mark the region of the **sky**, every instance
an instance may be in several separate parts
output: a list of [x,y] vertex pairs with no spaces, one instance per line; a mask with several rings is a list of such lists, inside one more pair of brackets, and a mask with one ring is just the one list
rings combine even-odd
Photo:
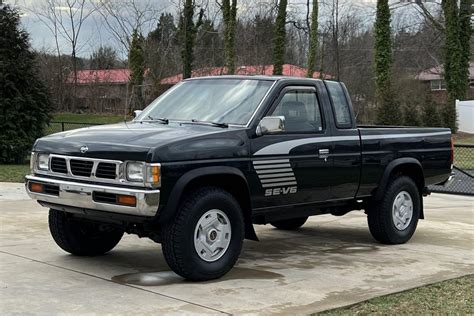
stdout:
[[[170,12],[176,16],[181,0],[6,0],[6,3],[16,6],[20,9],[23,27],[29,32],[33,49],[47,51],[54,54],[56,49],[55,40],[51,28],[53,24],[44,16],[49,13],[51,17],[51,12],[48,8],[54,7],[56,16],[63,18],[64,29],[59,28],[58,42],[62,53],[71,54],[71,45],[68,38],[72,33],[67,18],[68,9],[66,5],[67,1],[72,2],[79,2],[84,1],[88,4],[84,7],[84,15],[88,15],[81,28],[78,38],[77,56],[89,57],[93,51],[101,45],[106,45],[114,47],[122,58],[126,57],[127,48],[124,42],[124,34],[130,33],[137,15],[133,13],[147,9],[149,13],[141,18],[142,31],[145,35],[156,26],[156,19],[163,12]],[[259,12],[268,10],[270,2],[274,4],[274,0],[239,0],[238,15],[252,16]],[[375,13],[375,0],[339,0],[343,6],[351,6],[361,13],[367,15],[367,23],[372,23]],[[295,14],[306,14],[306,0],[289,0],[288,10]],[[218,9],[214,5],[206,6],[206,14],[209,18],[219,20],[220,16]],[[331,0],[320,0],[320,19],[327,17],[329,8],[327,3],[332,3]],[[103,9],[99,12],[93,7],[102,1],[108,2],[109,13]],[[124,18],[120,25],[109,12],[116,12]],[[74,8],[75,20],[79,20],[79,5]],[[122,32],[121,24],[126,31]],[[214,0],[210,0],[209,3],[214,4]]]

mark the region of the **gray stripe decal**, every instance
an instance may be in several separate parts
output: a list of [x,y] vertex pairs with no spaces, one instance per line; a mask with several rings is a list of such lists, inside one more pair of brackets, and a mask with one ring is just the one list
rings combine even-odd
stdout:
[[263,184],[262,186],[263,188],[276,187],[289,186],[298,184],[294,181],[292,182],[275,183],[267,184]]
[[287,173],[283,173],[269,174],[265,174],[259,175],[259,178],[262,179],[274,178],[283,177],[293,176],[295,175],[291,172]]
[[264,174],[272,174],[286,172],[290,172],[294,171],[290,168],[286,168],[282,169],[278,169],[262,170],[257,170],[257,174],[259,175]]
[[256,170],[267,169],[287,168],[291,167],[292,166],[288,163],[284,164],[278,164],[266,165],[262,165],[254,166],[254,167]]
[[265,183],[273,183],[277,182],[292,181],[296,181],[295,177],[293,176],[294,177],[277,178],[268,179],[264,179],[260,180],[262,184]]
[[253,164],[256,165],[268,164],[283,163],[289,163],[289,159],[276,159],[274,160],[261,160],[253,161]]
[[[267,146],[254,153],[254,156],[265,155],[280,155],[289,154],[292,149],[296,147],[308,144],[322,143],[331,142],[346,141],[351,140],[359,140],[359,136],[332,136],[328,137],[317,137],[311,138],[299,139],[277,143]],[[363,135],[361,140],[367,140],[401,138],[426,137],[431,136],[450,135],[451,133],[449,130],[444,132],[423,133],[409,134],[403,134],[381,135]]]

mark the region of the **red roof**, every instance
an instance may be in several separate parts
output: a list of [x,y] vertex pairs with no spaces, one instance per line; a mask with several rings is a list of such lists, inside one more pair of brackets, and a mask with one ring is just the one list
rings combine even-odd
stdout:
[[[81,70],[77,71],[77,80],[78,84],[104,83],[111,84],[125,84],[129,82],[130,76],[130,69],[108,69],[106,70]],[[72,73],[67,79],[67,83],[74,83],[74,76]]]
[[[235,75],[264,75],[271,76],[273,73],[273,65],[268,65],[256,66],[250,65],[252,66],[242,66],[235,70]],[[227,67],[210,67],[208,68],[202,68],[192,71],[192,77],[215,76],[223,75],[227,74]],[[283,64],[283,76],[302,77],[306,77],[307,69],[295,65],[287,64]],[[162,84],[175,84],[182,80],[182,74],[178,74],[170,77],[164,78],[159,82]],[[320,78],[320,72],[313,72],[313,78]],[[327,74],[324,74],[324,79],[330,79],[333,77]]]
[[[428,69],[423,71],[416,76],[416,79],[423,81],[439,80],[444,78],[444,67],[443,65],[439,65],[439,66]],[[474,62],[471,61],[469,64],[469,79],[474,79]]]

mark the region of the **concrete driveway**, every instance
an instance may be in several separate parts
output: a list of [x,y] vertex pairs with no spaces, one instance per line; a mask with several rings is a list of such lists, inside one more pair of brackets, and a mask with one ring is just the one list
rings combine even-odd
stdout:
[[49,234],[47,222],[47,210],[27,198],[20,184],[0,184],[0,315],[17,314],[157,314],[230,313],[234,314],[259,313],[305,314],[350,304],[378,296],[460,276],[474,273],[473,233],[474,217],[474,198],[448,195],[433,195],[425,199],[427,219],[420,222],[415,236],[408,244],[397,246],[383,246],[372,240],[367,227],[365,215],[361,212],[354,212],[343,217],[324,216],[314,217],[300,230],[295,232],[282,232],[267,226],[256,226],[261,242],[246,241],[241,258],[235,268],[223,279],[202,283],[186,282],[169,270],[161,253],[160,245],[134,236],[126,236],[113,252],[101,257],[89,258],[72,257],[57,247]]

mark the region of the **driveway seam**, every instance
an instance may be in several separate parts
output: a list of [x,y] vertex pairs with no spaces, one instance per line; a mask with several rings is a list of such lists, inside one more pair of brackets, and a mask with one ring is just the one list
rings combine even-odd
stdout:
[[1,253],[13,256],[20,258],[52,267],[76,273],[95,278],[106,281],[111,283],[128,287],[142,291],[165,297],[169,299],[176,300],[185,303],[193,305],[220,313],[228,315],[232,315],[232,314],[222,311],[218,309],[195,303],[168,295],[139,287],[128,284],[116,282],[112,280],[95,275],[68,268],[45,262],[30,258],[20,255],[14,254],[0,250],[0,254]]

